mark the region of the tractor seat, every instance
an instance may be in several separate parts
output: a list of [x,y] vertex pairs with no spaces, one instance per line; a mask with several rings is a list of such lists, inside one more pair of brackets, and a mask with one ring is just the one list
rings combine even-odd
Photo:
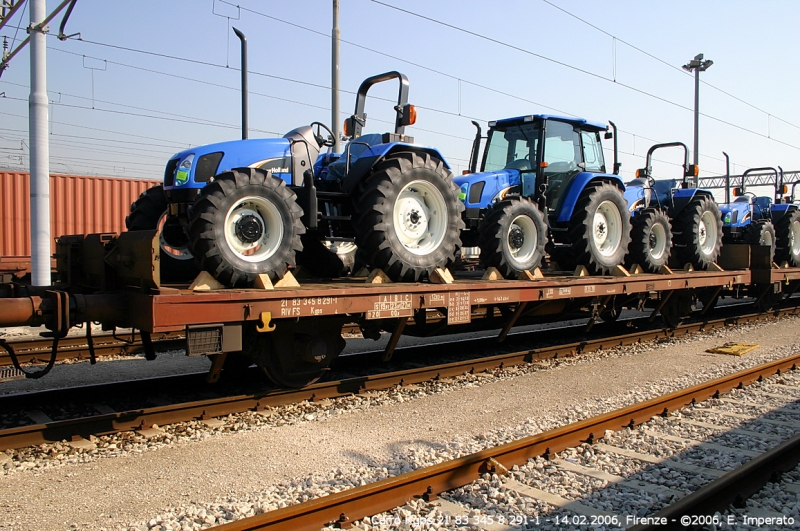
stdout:
[[361,156],[370,147],[383,143],[383,135],[375,133],[363,135],[355,139],[350,140],[345,148],[341,158],[329,165],[327,177],[328,180],[341,180],[345,177],[346,165],[345,154],[349,151],[349,156],[351,164]]
[[677,187],[677,179],[667,179],[665,180],[656,180],[653,184],[653,188],[657,195],[660,197],[666,196],[670,194],[671,190]]
[[755,198],[754,203],[757,206],[763,209],[769,209],[772,204],[772,198],[767,196],[760,196]]

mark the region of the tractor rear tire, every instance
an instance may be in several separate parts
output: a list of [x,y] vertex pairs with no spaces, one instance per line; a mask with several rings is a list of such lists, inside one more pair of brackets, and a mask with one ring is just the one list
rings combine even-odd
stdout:
[[459,189],[453,182],[452,174],[438,157],[428,153],[414,152],[401,152],[391,154],[373,168],[372,172],[363,179],[359,186],[355,205],[356,213],[356,243],[370,267],[382,269],[391,280],[417,282],[429,277],[435,268],[444,268],[454,262],[461,244],[460,231],[465,227],[461,215],[465,205],[458,199]]
[[672,234],[671,225],[667,215],[663,210],[654,208],[646,208],[633,218],[631,232],[631,242],[629,248],[629,252],[626,262],[629,267],[638,264],[645,272],[654,273],[659,272],[663,266],[667,264],[671,253],[672,241]]
[[772,223],[766,220],[759,220],[748,225],[744,234],[744,241],[751,246],[770,246],[770,263],[774,259],[776,246],[776,238],[775,229]]
[[542,213],[534,203],[528,199],[520,197],[499,202],[492,206],[482,221],[479,230],[480,263],[483,268],[496,267],[505,278],[516,278],[522,271],[534,269],[540,265],[545,255],[545,247],[547,240],[547,226]]
[[336,242],[330,245],[320,239],[319,235],[307,233],[300,238],[304,249],[297,254],[297,264],[314,277],[323,278],[335,278],[349,275],[354,272],[357,249],[354,243],[342,242]]
[[787,261],[791,267],[800,267],[800,209],[793,208],[778,219],[775,226],[776,237],[775,260],[779,265]]
[[703,195],[699,197],[695,196],[678,215],[674,220],[673,228],[674,232],[673,240],[677,258],[680,265],[691,264],[695,269],[706,270],[711,264],[715,263],[719,255],[722,243],[722,222],[719,208],[712,198]]
[[595,182],[587,185],[580,195],[575,205],[568,232],[572,247],[573,260],[579,265],[584,265],[593,274],[610,274],[615,267],[623,263],[631,239],[630,234],[631,225],[627,206],[622,190],[610,183],[604,182]]
[[172,282],[191,280],[196,277],[200,270],[190,250],[189,242],[178,220],[167,215],[168,203],[162,184],[146,189],[131,206],[129,215],[125,219],[126,226],[129,231],[146,230],[158,230],[160,247],[160,275],[161,281]]
[[229,287],[251,287],[258,274],[268,274],[272,282],[282,278],[289,266],[295,266],[295,252],[302,250],[300,236],[306,231],[301,222],[302,210],[297,204],[295,195],[282,179],[273,176],[264,170],[252,168],[239,168],[221,173],[204,188],[192,207],[188,231],[194,255],[200,260],[202,268],[211,274],[219,281]]

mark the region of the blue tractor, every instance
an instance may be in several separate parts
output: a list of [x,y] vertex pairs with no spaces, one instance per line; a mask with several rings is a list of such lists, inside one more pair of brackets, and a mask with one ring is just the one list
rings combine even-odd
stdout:
[[[719,208],[710,191],[696,188],[697,166],[689,164],[688,147],[681,142],[655,144],[648,150],[645,167],[636,171],[636,178],[627,184],[625,195],[633,218],[630,250],[627,261],[630,265],[638,264],[647,272],[657,272],[668,263],[674,251],[673,261],[680,266],[690,264],[696,269],[706,269],[718,259],[722,243],[722,222]],[[680,182],[676,179],[655,180],[652,175],[652,160],[655,150],[680,146],[684,151],[683,176]]]
[[[419,281],[454,261],[459,248],[463,206],[449,168],[438,150],[417,145],[403,131],[416,120],[416,109],[408,103],[408,79],[396,71],[365,79],[358,91],[354,114],[345,121],[345,133],[353,137],[341,155],[322,151],[333,146],[333,133],[319,121],[292,130],[281,138],[232,141],[197,147],[176,154],[167,164],[163,186],[151,187],[132,206],[127,221],[128,230],[161,229],[161,268],[164,278],[204,270],[229,287],[251,287],[259,274],[267,274],[273,282],[284,276],[289,268],[298,264],[326,276],[339,276],[346,265],[341,259],[357,250],[364,263],[383,270],[393,281]],[[256,321],[249,321],[241,330],[242,351],[225,354],[225,368],[258,365],[278,386],[300,387],[318,380],[346,345],[340,333],[347,315],[295,320],[289,307],[285,315],[276,316],[275,328],[260,334]],[[361,136],[366,120],[365,105],[368,90],[376,83],[397,79],[400,85],[394,132]]]
[[[725,242],[770,246],[770,259],[776,259],[781,262],[788,261],[792,266],[800,265],[800,242],[794,244],[794,237],[800,234],[794,234],[792,229],[800,230],[800,214],[795,214],[798,206],[781,201],[787,189],[783,184],[782,173],[772,167],[761,167],[747,169],[741,176],[741,186],[733,188],[734,201],[719,205],[723,215],[723,233]],[[774,198],[769,196],[759,196],[747,191],[748,176],[758,172],[763,172],[769,176],[766,181],[762,177],[758,180],[774,188]],[[730,197],[730,180],[726,184],[726,197]]]
[[514,277],[541,264],[546,252],[564,269],[583,264],[593,274],[607,274],[623,262],[630,239],[630,219],[623,193],[625,188],[618,174],[615,143],[615,159],[612,173],[607,172],[600,137],[603,132],[609,139],[612,135],[607,125],[580,119],[546,115],[530,115],[490,122],[479,173],[475,173],[482,134],[479,128],[474,144],[470,173],[455,179],[466,208],[464,215],[466,230],[461,234],[465,247],[480,247],[480,265],[497,268],[505,277]]
[[[267,273],[274,282],[298,263],[322,276],[339,276],[358,247],[363,262],[384,271],[394,281],[421,281],[435,269],[452,263],[460,244],[462,205],[448,165],[437,149],[415,145],[403,130],[416,121],[416,109],[408,103],[408,80],[402,73],[390,72],[365,79],[357,94],[355,113],[345,123],[345,133],[353,137],[341,156],[320,151],[333,145],[331,130],[319,122],[293,129],[282,138],[238,140],[196,147],[174,155],[167,164],[163,185],[146,191],[132,206],[127,222],[128,230],[161,228],[161,266],[164,279],[192,270],[191,263],[209,272],[225,286],[250,287],[258,274]],[[394,133],[361,135],[366,120],[365,105],[367,92],[374,84],[396,78],[400,84]]]
[[775,219],[776,237],[776,250],[774,258],[781,265],[785,263],[793,267],[800,267],[800,208],[796,202],[795,188],[800,181],[796,181],[790,184],[792,185],[790,194],[785,194],[788,190],[788,186],[782,184],[781,191],[783,196],[781,202],[782,205],[786,205],[785,212]]

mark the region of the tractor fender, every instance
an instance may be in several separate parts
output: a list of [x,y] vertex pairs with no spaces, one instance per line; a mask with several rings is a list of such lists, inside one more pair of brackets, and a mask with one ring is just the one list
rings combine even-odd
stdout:
[[674,191],[672,198],[672,203],[669,215],[670,219],[677,217],[681,211],[685,208],[694,197],[706,196],[713,201],[713,196],[710,191],[692,188],[679,188]]
[[576,202],[587,185],[594,182],[606,182],[618,187],[624,194],[625,188],[624,183],[619,176],[611,174],[599,174],[587,172],[581,172],[573,178],[566,193],[560,202],[560,207],[558,213],[557,222],[569,222],[572,216]]
[[399,152],[406,152],[427,153],[440,159],[449,171],[450,166],[442,155],[437,149],[399,142],[391,142],[393,143],[380,144],[372,146],[368,149],[357,159],[351,164],[350,169],[343,182],[342,189],[345,193],[351,193],[356,189],[358,185],[371,171],[374,166],[392,154]]
[[784,215],[797,209],[799,207],[794,204],[779,203],[770,205],[770,214],[773,224]]

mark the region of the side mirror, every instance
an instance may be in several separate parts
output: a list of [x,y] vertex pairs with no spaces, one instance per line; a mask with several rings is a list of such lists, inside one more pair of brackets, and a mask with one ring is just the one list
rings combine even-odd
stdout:
[[613,138],[613,133],[610,131],[606,131],[604,134],[604,139],[608,140]]

